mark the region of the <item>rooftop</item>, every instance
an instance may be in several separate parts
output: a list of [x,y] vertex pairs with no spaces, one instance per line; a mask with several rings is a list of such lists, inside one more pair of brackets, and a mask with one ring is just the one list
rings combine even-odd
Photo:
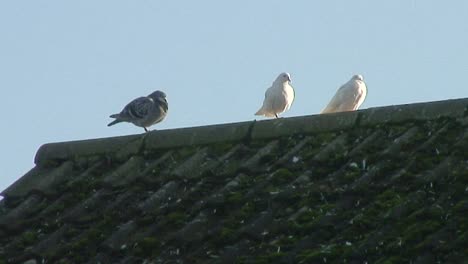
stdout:
[[468,258],[468,98],[453,100],[373,108],[360,111],[157,131],[137,135],[47,144],[38,149],[35,159],[36,166],[0,194],[5,197],[0,203],[0,263],[339,263],[460,263]]

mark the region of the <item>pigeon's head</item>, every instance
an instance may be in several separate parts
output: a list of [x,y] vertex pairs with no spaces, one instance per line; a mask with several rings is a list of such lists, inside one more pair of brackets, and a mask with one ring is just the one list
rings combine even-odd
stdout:
[[359,75],[355,75],[351,78],[354,80],[358,80],[363,81],[363,76],[358,74]]
[[285,72],[281,73],[277,78],[276,81],[278,81],[282,83],[287,82],[291,82],[291,77],[289,73]]
[[166,94],[163,92],[158,90],[154,92],[149,95],[148,97],[153,98],[157,98],[155,99],[160,98],[164,99],[166,98]]

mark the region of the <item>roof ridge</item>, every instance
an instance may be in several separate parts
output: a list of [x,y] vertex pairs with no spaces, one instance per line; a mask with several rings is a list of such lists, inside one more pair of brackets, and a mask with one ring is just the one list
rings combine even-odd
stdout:
[[221,142],[229,142],[256,139],[265,139],[301,133],[318,133],[345,129],[355,126],[370,126],[389,123],[398,123],[410,120],[421,121],[435,119],[441,117],[462,118],[468,113],[468,98],[428,102],[377,107],[357,111],[326,114],[320,114],[268,120],[242,122],[154,131],[142,134],[95,139],[43,144],[39,149],[34,159],[36,164],[40,165],[48,161],[59,160],[65,160],[71,157],[100,155],[113,153],[119,159],[125,159],[140,152],[143,148],[147,150],[155,150],[194,145],[202,145]]

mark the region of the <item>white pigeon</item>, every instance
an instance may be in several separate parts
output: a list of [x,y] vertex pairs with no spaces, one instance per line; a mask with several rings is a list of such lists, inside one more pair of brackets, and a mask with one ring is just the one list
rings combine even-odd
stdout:
[[160,122],[164,119],[167,114],[168,108],[168,104],[166,98],[166,94],[161,91],[156,91],[145,97],[140,97],[133,100],[124,107],[120,113],[109,116],[116,119],[107,125],[110,126],[122,122],[128,122],[132,123],[137,126],[143,127],[146,132],[148,132],[147,127],[155,124]]
[[363,75],[354,75],[349,81],[340,87],[327,106],[322,110],[321,114],[326,113],[330,113],[348,111],[353,111],[358,109],[364,101],[366,97],[367,93],[367,89],[366,85],[363,80]]
[[290,83],[291,79],[290,74],[286,72],[280,73],[272,84],[272,86],[266,90],[265,96],[262,107],[254,115],[263,115],[267,117],[274,117],[278,118],[278,114],[282,113],[290,108],[293,102],[295,95],[294,90]]

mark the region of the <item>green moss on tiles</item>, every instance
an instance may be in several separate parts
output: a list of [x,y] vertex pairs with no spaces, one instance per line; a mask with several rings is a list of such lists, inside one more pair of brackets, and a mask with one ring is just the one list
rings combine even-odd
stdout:
[[297,242],[300,238],[301,237],[290,235],[283,235],[282,233],[272,245],[281,247],[281,249],[289,249],[293,247]]
[[311,209],[302,213],[297,217],[295,221],[299,224],[303,224],[310,223],[314,222],[321,214],[320,213],[318,210],[311,210]]
[[253,263],[258,264],[265,264],[276,263],[280,263],[282,260],[286,255],[286,253],[282,252],[273,252],[273,253],[262,255],[255,258],[255,260],[253,260]]
[[316,135],[314,135],[314,141],[319,142],[323,145],[322,146],[326,145],[340,135],[338,134],[340,133],[332,132],[327,132],[325,133],[320,133]]
[[404,229],[403,234],[403,238],[402,238],[405,244],[412,244],[416,242],[420,241],[427,235],[439,229],[442,225],[439,221],[431,220],[427,221],[421,222],[417,222],[411,225]]
[[349,166],[348,167],[344,172],[339,180],[342,184],[354,182],[357,179],[362,176],[363,173],[359,167]]
[[72,257],[74,262],[79,262],[87,260],[95,251],[97,246],[102,240],[101,231],[96,228],[92,228],[87,231],[85,231],[82,235],[78,237],[74,240],[68,243],[68,248],[70,257]]
[[392,256],[394,257],[383,257],[377,260],[376,263],[377,264],[397,264],[406,262],[402,258],[397,256]]
[[165,218],[165,222],[167,222],[167,224],[172,225],[178,226],[185,223],[187,218],[187,216],[184,212],[178,211],[174,212],[172,212],[168,214]]
[[295,175],[285,168],[281,168],[274,172],[274,173],[271,178],[271,182],[275,185],[281,185],[289,183],[295,179]]
[[32,231],[26,231],[11,241],[10,248],[8,249],[18,251],[23,251],[26,247],[30,246],[35,242],[37,241],[38,237],[36,232]]
[[407,124],[403,125],[384,124],[380,124],[375,127],[380,128],[382,128],[382,130],[387,132],[388,137],[396,138],[402,135],[409,129],[413,126],[415,125],[409,122]]
[[320,148],[316,146],[310,146],[310,145],[305,147],[301,150],[300,155],[303,159],[306,163],[307,162],[313,159],[313,158],[320,150]]
[[140,240],[136,242],[133,248],[133,252],[136,256],[143,257],[149,257],[153,256],[159,252],[160,242],[156,237],[150,236],[152,237],[145,237]]
[[51,215],[56,214],[62,212],[65,208],[66,205],[65,204],[63,201],[59,201],[54,203],[46,209],[48,210],[48,211]]
[[209,149],[211,154],[219,157],[229,152],[233,147],[234,146],[233,143],[219,143],[211,145]]
[[226,244],[232,242],[237,237],[237,233],[238,233],[236,229],[226,227],[222,227],[224,228],[221,228],[219,235],[215,238],[216,244]]
[[432,206],[427,206],[417,210],[408,216],[405,220],[406,221],[410,223],[413,222],[423,221],[428,219],[441,220],[445,214],[443,209],[441,208],[436,207]]
[[244,195],[239,191],[240,192],[228,192],[230,193],[226,194],[225,201],[228,203],[233,204],[237,204],[241,203],[244,199]]
[[40,163],[41,167],[46,168],[55,168],[60,166],[62,162],[58,160],[48,159],[49,160],[44,160],[41,164]]
[[277,160],[278,156],[277,149],[272,151],[276,153],[268,153],[260,157],[259,161],[257,162],[260,164],[268,164],[276,160]]
[[413,162],[408,171],[413,173],[418,174],[424,171],[431,169],[435,167],[445,158],[446,158],[446,155],[439,155],[435,153],[435,150],[431,149],[430,151],[426,149],[426,152],[418,152],[414,154],[415,158],[415,162]]
[[461,213],[459,214],[465,213],[465,215],[468,215],[468,200],[460,200],[454,207],[453,205],[452,212],[455,213]]
[[251,202],[247,202],[240,208],[239,212],[239,216],[242,217],[247,217],[255,213],[256,209],[255,203]]
[[250,142],[249,147],[249,148],[254,149],[260,149],[264,147],[269,143],[272,141],[268,139],[263,139],[261,140],[255,140]]
[[[468,244],[468,229],[467,231],[465,226],[465,232],[461,233],[461,232],[458,233],[455,242],[454,240],[453,248],[464,248],[464,252],[465,254],[468,253],[468,247],[465,246]],[[466,219],[465,222],[466,224]]]
[[220,169],[219,174],[226,175],[226,177],[231,176],[236,174],[239,168],[242,164],[241,160],[240,160],[236,158],[231,158],[223,163],[222,167]]
[[364,209],[353,218],[354,224],[356,227],[365,228],[363,229],[373,227],[378,223],[389,220],[385,219],[390,215],[391,209],[404,201],[402,197],[392,189],[390,189],[372,199],[371,203],[367,205]]
[[98,180],[93,177],[87,177],[73,182],[69,187],[70,192],[72,193],[72,197],[69,197],[69,202],[74,203],[78,201],[82,201],[88,198],[89,198],[90,194],[94,190],[96,190],[99,186]]
[[83,240],[87,240],[87,241],[95,243],[102,239],[102,230],[98,228],[90,228],[85,234],[85,235],[83,238]]
[[282,210],[279,210],[276,214],[277,217],[286,216],[290,215],[291,213],[292,212],[296,210],[298,205],[302,198],[302,193],[300,190],[296,189],[288,189],[284,190],[281,190],[278,194],[273,197],[273,202],[276,203],[283,205],[288,207]]
[[314,238],[318,241],[324,241],[329,239],[334,236],[335,232],[335,227],[331,225],[322,224],[318,225],[319,217],[313,221],[309,222],[299,223],[295,221],[288,221],[287,226],[288,231],[295,237],[300,237],[309,235],[313,233]]
[[464,142],[455,147],[451,149],[452,153],[450,154],[453,156],[459,157],[465,159],[465,160],[468,159],[468,152],[466,151],[468,148],[468,142],[466,139],[465,141],[467,142]]
[[176,151],[175,156],[179,159],[184,159],[189,157],[196,153],[199,149],[200,148],[196,146],[193,146],[189,147],[185,147],[181,148]]
[[340,263],[346,263],[346,259],[350,256],[351,252],[351,248],[350,246],[334,244],[323,245],[319,248],[302,251],[298,257],[298,260],[302,263],[335,263],[334,261],[340,261],[336,263]]
[[21,239],[22,241],[25,245],[29,245],[36,241],[37,239],[37,233],[33,231],[26,231],[21,235]]
[[375,202],[374,204],[379,210],[384,209],[382,210],[387,210],[399,204],[404,201],[403,197],[394,189],[388,189],[382,193],[375,198]]
[[79,229],[72,227],[68,228],[67,228],[64,233],[64,238],[69,239],[71,239],[79,235],[80,233],[81,235],[81,231]]
[[270,194],[275,194],[280,193],[278,192],[282,189],[281,188],[280,186],[275,186],[271,184],[268,185],[264,188],[263,189],[261,192],[263,194],[267,193]]
[[246,223],[246,221],[256,212],[256,208],[254,203],[252,202],[246,202],[248,203],[244,203],[242,207],[237,210],[231,207],[230,206],[228,210],[236,210],[230,214],[228,218],[223,221],[223,229],[225,233],[226,237],[225,238],[229,236],[231,231],[234,232],[238,232],[234,230],[236,230]]
[[152,214],[148,214],[146,215],[140,216],[135,218],[136,224],[139,226],[146,226],[155,223],[156,215]]

